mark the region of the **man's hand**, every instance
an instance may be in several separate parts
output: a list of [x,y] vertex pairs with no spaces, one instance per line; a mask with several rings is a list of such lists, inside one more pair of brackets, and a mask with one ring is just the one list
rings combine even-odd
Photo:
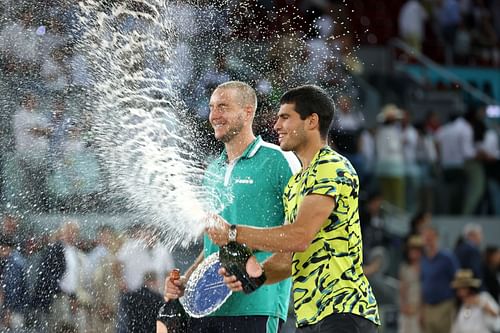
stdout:
[[167,277],[165,281],[164,296],[164,300],[167,302],[171,300],[180,298],[184,295],[185,285],[187,281],[186,277],[185,276],[181,276],[179,280],[173,280],[169,278],[171,277]]
[[229,241],[229,234],[230,224],[224,219],[220,216],[216,214],[211,214],[209,218],[212,221],[206,229],[207,234],[214,243],[219,246],[225,246]]
[[[230,290],[235,291],[243,291],[242,284],[239,280],[238,281],[236,276],[232,275],[228,275],[230,274],[223,267],[219,269],[218,273],[224,277],[224,282]],[[261,265],[257,260],[255,256],[251,256],[248,260],[246,264],[246,270],[248,274],[251,278],[256,278],[260,277],[263,273],[263,269]]]
[[218,273],[224,277],[224,282],[228,288],[234,292],[243,291],[242,284],[234,275],[229,275],[225,269],[224,268],[220,268],[218,272]]

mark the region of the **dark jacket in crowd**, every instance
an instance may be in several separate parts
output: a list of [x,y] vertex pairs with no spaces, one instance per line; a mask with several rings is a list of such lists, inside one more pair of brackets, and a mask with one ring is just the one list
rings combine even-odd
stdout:
[[35,285],[32,306],[47,312],[52,302],[54,295],[58,294],[61,290],[59,284],[65,272],[65,265],[66,265],[64,253],[64,246],[60,241],[47,246],[44,251],[42,257],[41,264],[38,270]]
[[144,286],[140,289],[126,294],[126,300],[124,305],[126,313],[127,323],[127,331],[130,333],[148,333],[156,331],[156,320],[158,312],[164,302],[162,297],[159,293],[155,292]]
[[7,309],[16,312],[24,312],[27,308],[29,301],[26,267],[26,261],[18,251],[13,250],[8,257],[3,259],[3,268],[0,280],[2,284],[4,295],[4,302],[3,306]]

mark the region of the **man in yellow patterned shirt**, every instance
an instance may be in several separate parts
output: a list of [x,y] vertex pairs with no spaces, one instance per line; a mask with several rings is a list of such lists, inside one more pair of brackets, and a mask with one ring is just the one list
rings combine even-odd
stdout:
[[[328,332],[369,333],[376,332],[380,323],[376,301],[369,283],[362,270],[362,243],[358,210],[359,181],[355,170],[347,159],[330,148],[325,142],[334,112],[334,101],[320,88],[311,84],[290,90],[282,96],[275,129],[278,133],[280,146],[284,151],[295,151],[302,164],[302,169],[290,179],[283,196],[287,224],[273,228],[235,227],[220,218],[220,226],[206,230],[217,245],[224,245],[229,241],[229,231],[233,239],[252,248],[276,253],[263,264],[268,284],[275,283],[292,275],[294,307],[297,320],[298,332],[324,333]],[[241,283],[233,276],[225,276],[225,282],[234,291],[241,291]],[[262,269],[248,265],[247,270],[253,277],[262,274]]]

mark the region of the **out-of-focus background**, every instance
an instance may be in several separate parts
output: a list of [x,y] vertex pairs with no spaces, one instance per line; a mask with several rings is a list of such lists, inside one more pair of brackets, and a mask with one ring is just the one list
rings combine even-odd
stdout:
[[[365,270],[378,298],[383,324],[380,332],[396,332],[403,313],[416,319],[427,305],[454,300],[456,296],[450,285],[457,268],[470,268],[494,300],[499,301],[500,237],[500,0],[289,1],[247,0],[223,3],[174,1],[168,4],[180,35],[173,46],[180,60],[174,87],[185,105],[185,122],[191,124],[202,154],[210,161],[223,147],[213,139],[208,122],[208,99],[215,86],[232,78],[247,82],[257,89],[259,102],[254,131],[270,142],[277,142],[272,127],[281,93],[299,84],[314,83],[326,88],[337,102],[337,112],[330,134],[331,145],[351,160],[361,180],[360,215],[363,231]],[[96,83],[91,64],[80,47],[80,9],[77,2],[61,0],[31,1],[4,0],[0,5],[0,274],[1,332],[57,332],[99,332],[148,332],[148,325],[160,301],[164,276],[174,266],[187,269],[200,250],[200,244],[172,249],[157,236],[159,225],[133,215],[121,198],[113,197],[106,161],[99,153],[92,128],[94,119],[88,92]],[[117,18],[122,33],[132,33],[142,25],[140,16],[130,19]],[[442,253],[452,268],[446,270],[426,257],[430,248]],[[284,332],[294,332],[291,313]],[[101,1],[110,11],[119,1]],[[434,281],[431,274],[448,277]]]

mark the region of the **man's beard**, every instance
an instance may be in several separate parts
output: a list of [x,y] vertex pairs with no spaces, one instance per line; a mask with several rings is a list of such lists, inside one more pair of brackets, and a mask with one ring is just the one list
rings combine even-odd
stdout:
[[236,136],[240,133],[243,128],[243,122],[239,122],[230,128],[228,130],[225,135],[223,135],[220,139],[220,141],[224,143],[228,143]]

